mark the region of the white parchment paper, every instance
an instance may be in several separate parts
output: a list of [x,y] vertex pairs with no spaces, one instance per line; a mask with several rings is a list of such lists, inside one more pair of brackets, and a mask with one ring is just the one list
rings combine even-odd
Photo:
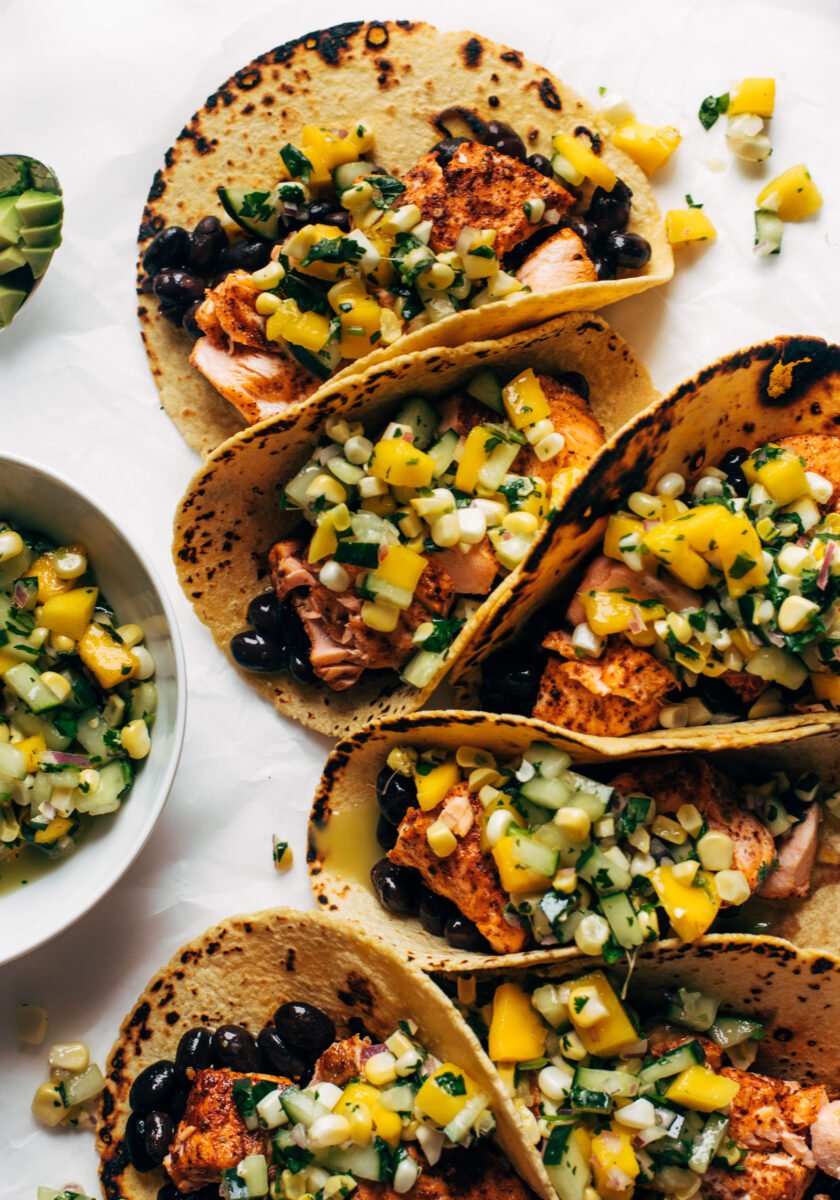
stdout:
[[[101,904],[62,938],[0,970],[0,1198],[33,1200],[38,1183],[57,1187],[72,1179],[97,1195],[92,1137],[82,1133],[42,1130],[28,1113],[31,1096],[46,1074],[45,1052],[16,1045],[13,1008],[19,999],[46,1005],[50,1014],[49,1040],[84,1037],[101,1064],[126,1010],[152,973],[181,943],[225,915],[282,903],[309,906],[304,855],[306,815],[328,742],[279,719],[230,671],[178,591],[169,555],[171,515],[197,462],[161,411],[138,336],[133,288],[134,242],[144,197],[164,150],[205,96],[254,55],[313,28],[356,17],[413,16],[450,28],[471,28],[521,49],[595,100],[601,85],[629,96],[642,119],[679,126],[685,142],[655,182],[662,208],[681,206],[686,192],[705,205],[720,234],[717,243],[678,253],[678,274],[673,284],[611,308],[607,316],[638,350],[663,391],[722,353],[783,331],[839,338],[840,170],[836,133],[840,106],[840,14],[832,1],[638,0],[540,0],[504,5],[495,0],[390,0],[369,11],[343,3],[263,0],[4,0],[0,4],[0,152],[27,152],[55,166],[66,197],[65,241],[39,294],[0,339],[0,447],[38,459],[83,484],[148,551],[170,589],[182,627],[189,674],[189,713],[185,748],[175,788],[155,832],[131,871]],[[774,75],[779,83],[773,159],[766,169],[745,168],[727,155],[721,126],[706,135],[695,116],[702,98],[747,74]],[[765,177],[806,160],[827,201],[819,219],[786,229],[781,257],[759,262],[752,253],[754,199]],[[273,872],[270,842],[274,831],[293,843],[297,861],[288,876]],[[719,159],[725,169],[710,171],[707,159]]]

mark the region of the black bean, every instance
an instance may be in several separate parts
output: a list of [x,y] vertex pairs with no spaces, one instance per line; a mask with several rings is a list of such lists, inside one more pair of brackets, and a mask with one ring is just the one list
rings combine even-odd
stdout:
[[187,306],[191,305],[194,301],[203,299],[205,290],[205,283],[200,277],[179,268],[165,268],[155,275],[153,281],[154,294],[160,299],[176,304]]
[[174,1125],[169,1115],[163,1112],[153,1111],[145,1117],[145,1143],[148,1156],[157,1164],[162,1163],[167,1154],[174,1135]]
[[613,231],[606,236],[604,243],[604,249],[607,254],[614,256],[619,267],[637,270],[645,266],[651,258],[651,247],[649,242],[642,236],[633,232],[625,232]]
[[202,275],[210,274],[218,261],[220,255],[227,245],[227,238],[219,218],[214,216],[208,216],[201,219],[188,236],[188,267]]
[[588,381],[582,374],[572,371],[566,372],[554,372],[553,377],[557,382],[569,388],[575,392],[583,399],[588,402],[590,397],[590,389]]
[[189,1084],[185,1084],[183,1087],[177,1088],[170,1098],[167,1109],[168,1114],[176,1124],[182,1119],[188,1102],[190,1091]]
[[178,328],[182,328],[184,318],[189,309],[183,305],[168,303],[160,303],[159,310],[161,316],[174,326]]
[[177,1088],[183,1084],[185,1078],[172,1060],[159,1060],[142,1071],[133,1082],[129,1095],[129,1103],[133,1111],[143,1114],[156,1110],[167,1110],[170,1099]]
[[630,219],[632,192],[622,180],[618,180],[610,193],[598,186],[594,191],[586,215],[587,220],[603,234],[615,231],[624,231]]
[[195,1194],[190,1192],[187,1197],[180,1193],[173,1183],[168,1183],[158,1190],[156,1200],[190,1200]]
[[729,451],[720,463],[719,468],[727,475],[728,484],[741,494],[746,494],[748,486],[742,467],[744,460],[748,457],[750,452],[745,447],[736,447]]
[[480,693],[481,707],[488,711],[530,715],[535,701],[546,659],[544,654],[521,645],[517,645],[497,652],[489,656],[483,665]]
[[288,656],[286,648],[282,641],[261,631],[248,630],[235,635],[230,641],[230,651],[237,664],[244,669],[257,673],[271,673],[284,670],[288,664]]
[[266,265],[270,261],[271,244],[265,241],[253,239],[227,245],[220,253],[218,263],[218,270],[220,274],[225,274],[236,269],[252,272]]
[[175,1063],[183,1072],[190,1068],[196,1071],[210,1068],[214,1065],[213,1054],[213,1034],[207,1027],[199,1026],[191,1029],[184,1033],[179,1041],[175,1057]]
[[566,219],[564,224],[579,236],[588,249],[594,244],[598,236],[598,231],[596,226],[583,218],[578,216],[573,216]]
[[329,225],[339,228],[342,232],[349,233],[351,228],[351,222],[350,213],[343,209],[336,209],[334,205],[328,201],[322,200],[315,200],[308,205],[307,218],[310,222]]
[[281,603],[273,591],[258,594],[250,603],[247,612],[247,620],[249,624],[260,631],[276,635],[282,635],[283,627],[281,613]]
[[146,1148],[145,1136],[146,1132],[146,1117],[133,1111],[127,1119],[124,1138],[125,1148],[129,1162],[137,1171],[145,1173],[155,1168],[156,1162],[150,1157]]
[[182,328],[195,340],[205,335],[204,331],[195,319],[198,310],[203,302],[202,300],[197,300],[194,304],[187,308],[183,314],[181,321]]
[[280,617],[283,634],[283,640],[288,650],[288,669],[293,678],[300,683],[307,684],[314,682],[315,678],[310,661],[311,645],[299,616],[291,601],[281,604]]
[[492,119],[486,123],[484,142],[498,152],[522,161],[527,157],[524,144],[518,133],[508,125],[502,122]]
[[372,867],[370,875],[371,881],[379,901],[386,910],[396,915],[414,915],[418,912],[420,895],[419,891],[420,881],[419,873],[413,869],[392,864],[387,858],[383,858]]
[[422,888],[418,916],[423,929],[436,936],[442,937],[448,921],[456,915],[457,911],[452,902],[443,897],[438,895],[427,888]]
[[282,1004],[275,1012],[273,1019],[276,1030],[283,1039],[297,1050],[308,1056],[317,1057],[336,1040],[336,1029],[333,1021],[328,1014],[316,1006],[300,1001],[293,1001]]
[[376,783],[378,803],[383,814],[392,825],[399,825],[409,808],[417,805],[417,787],[413,777],[403,775],[385,765],[378,775]]
[[451,948],[467,951],[490,952],[489,944],[479,932],[474,924],[461,914],[457,914],[447,921],[444,931],[444,935]]
[[214,1036],[214,1058],[220,1067],[245,1073],[252,1072],[259,1072],[261,1068],[261,1060],[255,1039],[243,1026],[228,1024],[217,1027]]
[[299,1081],[310,1071],[310,1065],[308,1061],[302,1058],[291,1049],[274,1029],[266,1028],[260,1032],[257,1040],[258,1048],[269,1066],[269,1072]]
[[381,813],[378,817],[376,831],[376,838],[378,843],[381,848],[387,851],[393,848],[396,844],[399,832],[397,827],[390,822],[385,815]]
[[186,267],[189,248],[189,236],[184,228],[172,225],[165,228],[154,238],[147,248],[143,256],[143,267],[148,275],[154,276],[165,267]]
[[432,153],[434,153],[441,168],[445,168],[453,158],[459,146],[468,142],[469,139],[462,137],[447,137],[442,140],[432,148]]
[[534,153],[527,156],[525,160],[526,164],[547,178],[553,178],[553,170],[551,162],[546,156],[538,153]]
[[608,279],[615,279],[617,274],[617,261],[615,257],[607,253],[602,249],[600,253],[596,253],[593,263],[598,280]]

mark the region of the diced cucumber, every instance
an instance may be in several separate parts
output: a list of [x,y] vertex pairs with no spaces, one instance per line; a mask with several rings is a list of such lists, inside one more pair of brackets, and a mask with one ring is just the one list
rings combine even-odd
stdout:
[[33,713],[21,703],[14,708],[11,718],[26,736],[43,736],[48,748],[52,750],[62,751],[67,749],[71,744],[72,738],[59,730],[50,716],[42,714]]
[[591,1068],[579,1068],[575,1071],[571,1091],[571,1106],[580,1111],[598,1113],[609,1113],[612,1109],[615,1097],[629,1098],[638,1095],[639,1085],[636,1076],[628,1072]]
[[105,1080],[98,1065],[92,1064],[82,1074],[74,1075],[62,1082],[61,1087],[66,1107],[71,1108],[97,1096],[104,1090]]
[[250,1200],[247,1185],[239,1175],[236,1167],[221,1170],[221,1184],[220,1193],[224,1200]]
[[545,1019],[555,1030],[569,1025],[568,988],[554,984],[545,984],[535,989],[531,997],[531,1003]]
[[369,572],[360,579],[357,586],[361,593],[369,592],[374,594],[376,598],[394,605],[401,610],[407,610],[413,602],[414,594],[410,591],[393,584],[371,572]]
[[553,778],[545,778],[536,774],[532,779],[522,784],[520,790],[523,796],[533,803],[550,810],[558,810],[570,803],[571,790],[568,786],[564,775]]
[[[306,490],[316,477],[323,473],[323,468],[314,462],[309,462],[284,486],[284,494],[287,507],[295,507],[308,510],[311,502],[306,494]],[[288,501],[293,502],[289,506]]]
[[372,175],[372,163],[361,160],[340,164],[333,170],[333,180],[336,191],[340,194],[343,190],[354,185],[359,179]]
[[335,1173],[346,1173],[361,1179],[373,1181],[386,1181],[388,1177],[388,1164],[384,1155],[373,1145],[366,1146],[352,1146],[348,1148],[333,1148],[315,1152],[315,1161]]
[[402,669],[400,677],[403,681],[418,689],[424,688],[429,684],[446,660],[447,651],[436,652],[420,650],[414,655]]
[[15,666],[7,669],[3,676],[5,682],[28,706],[35,713],[62,706],[62,701],[42,680],[40,673],[30,663],[20,663]]
[[680,986],[674,995],[669,995],[666,1013],[668,1020],[678,1023],[698,1032],[703,1032],[709,1029],[715,1021],[720,1001],[717,997]]
[[[607,809],[612,799],[614,792],[614,788],[569,770],[567,774],[567,780],[576,793],[581,793],[580,797],[576,796],[574,803],[582,806],[582,796],[594,796],[601,805],[601,811],[598,815],[602,815]],[[591,811],[589,815],[594,815]]]
[[531,763],[542,778],[547,779],[553,779],[566,773],[571,764],[571,757],[568,753],[556,749],[548,743],[540,741],[535,741],[529,747],[523,756],[524,760]]
[[151,681],[142,681],[136,687],[132,688],[130,695],[129,720],[144,719],[153,719],[157,712],[158,692],[155,683]]
[[641,1070],[638,1075],[639,1086],[644,1090],[651,1090],[658,1080],[671,1077],[692,1066],[705,1061],[705,1054],[700,1043],[693,1039],[662,1056]]
[[584,1200],[586,1189],[590,1186],[592,1177],[589,1163],[575,1135],[575,1126],[571,1124],[557,1124],[552,1128],[543,1153],[543,1162],[551,1183],[561,1200]]
[[535,839],[523,830],[512,828],[510,835],[513,841],[512,857],[515,864],[543,875],[550,879],[556,874],[558,862],[558,852]]
[[382,1092],[379,1101],[385,1108],[391,1111],[401,1113],[412,1113],[414,1108],[414,1090],[409,1084],[394,1086]]
[[644,940],[644,932],[640,924],[635,910],[626,892],[622,891],[600,897],[600,906],[604,916],[607,920],[619,945],[627,949],[641,945]]
[[252,1200],[255,1198],[267,1196],[269,1190],[268,1167],[264,1155],[260,1154],[248,1155],[240,1161],[236,1169],[239,1177],[245,1185],[248,1197]]
[[486,1093],[479,1092],[468,1100],[457,1114],[445,1127],[444,1132],[446,1137],[454,1144],[460,1144],[466,1138],[474,1123],[488,1106],[490,1099]]
[[784,230],[784,223],[777,213],[764,209],[759,209],[754,212],[755,228],[754,247],[755,251],[760,257],[764,257],[780,253]]
[[468,383],[465,390],[472,398],[485,405],[498,414],[504,416],[505,414],[501,385],[495,372],[490,368],[482,368]]
[[412,397],[403,403],[394,419],[397,424],[404,427],[408,426],[414,434],[413,444],[424,450],[430,445],[435,430],[440,421],[439,414],[435,408],[425,400],[419,397]]
[[709,1034],[713,1041],[719,1046],[726,1049],[751,1039],[757,1041],[763,1039],[765,1032],[764,1024],[749,1018],[734,1016],[719,1016],[714,1022],[709,1030]]
[[99,785],[95,792],[86,794],[79,792],[76,801],[76,808],[78,812],[96,816],[103,815],[116,811],[132,786],[134,775],[134,769],[128,761],[124,759],[108,763],[99,768]]
[[118,693],[111,693],[108,697],[104,708],[102,712],[102,717],[106,724],[112,729],[117,728],[123,724],[125,715],[126,704],[124,699]]
[[256,216],[243,215],[247,195],[253,196],[257,189],[249,188],[219,187],[217,193],[222,205],[229,216],[245,231],[259,238],[271,241],[277,240],[279,233],[279,225],[282,207],[278,186],[269,191]]
[[327,1107],[302,1092],[299,1088],[292,1087],[281,1093],[281,1104],[290,1121],[301,1124],[308,1129],[318,1117],[327,1115],[329,1111]]
[[77,739],[91,758],[103,761],[108,761],[122,755],[118,732],[111,730],[98,710],[91,708],[80,713],[77,722]]
[[600,894],[604,895],[616,892],[626,892],[632,881],[631,873],[611,860],[594,843],[582,853],[576,864],[576,869],[579,875],[593,885]]
[[504,441],[495,446],[488,459],[480,468],[478,474],[478,483],[480,487],[490,493],[496,493],[519,453],[521,446],[517,443]]
[[12,744],[0,741],[0,777],[15,780],[23,780],[27,773],[27,757]]
[[701,1133],[695,1137],[688,1162],[689,1169],[700,1175],[704,1174],[709,1168],[720,1146],[729,1125],[728,1118],[719,1113],[712,1113],[708,1117]]
[[443,434],[440,439],[428,448],[427,453],[434,461],[434,478],[439,479],[451,468],[459,441],[459,437],[455,430],[450,429]]

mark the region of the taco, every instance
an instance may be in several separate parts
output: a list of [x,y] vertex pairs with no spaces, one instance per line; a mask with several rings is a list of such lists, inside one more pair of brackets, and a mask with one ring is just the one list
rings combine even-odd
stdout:
[[455,676],[476,681],[475,664],[483,659],[475,707],[531,715],[566,730],[598,753],[631,754],[667,747],[744,745],[751,740],[835,727],[840,689],[840,574],[838,502],[840,498],[840,349],[815,338],[780,337],[714,363],[629,424],[599,459],[597,469],[571,494],[548,539],[523,567],[517,591],[501,598],[483,637],[474,639],[460,658]]
[[440,991],[421,973],[406,966],[392,951],[326,917],[280,909],[225,921],[182,949],[152,980],[124,1022],[109,1059],[97,1138],[105,1200],[176,1200],[180,1196],[242,1200],[253,1197],[328,1199],[352,1194],[363,1200],[405,1195],[420,1200],[531,1200],[529,1182],[539,1178],[508,1110],[495,1120],[496,1083],[475,1039]]
[[194,479],[176,518],[174,551],[182,588],[219,643],[281,712],[324,732],[340,735],[376,716],[419,708],[501,594],[516,587],[522,564],[540,545],[570,489],[613,432],[654,397],[648,377],[628,348],[599,317],[569,313],[535,329],[497,340],[405,356],[324,388],[303,414],[282,416],[237,436],[216,451]]
[[262,56],[227,80],[185,127],[153,181],[140,230],[139,312],[146,347],[164,406],[190,444],[206,453],[244,426],[296,407],[325,381],[405,352],[504,335],[572,310],[591,310],[669,280],[673,259],[651,188],[641,170],[608,140],[608,127],[573,91],[516,52],[469,33],[441,33],[424,23],[358,21],[309,34]]
[[779,939],[720,939],[708,948],[686,947],[678,953],[642,951],[629,978],[591,965],[542,963],[529,971],[481,973],[457,985],[463,1013],[484,1042],[543,1175],[545,1193],[563,1200],[631,1200],[634,1195],[698,1196],[704,1200],[796,1200],[835,1191],[840,1171],[840,1043],[836,1022],[825,1018],[840,1002],[840,959],[795,949]]
[[840,808],[834,739],[814,738],[766,751],[759,764],[733,753],[588,762],[579,745],[533,720],[456,712],[425,712],[368,726],[338,745],[327,761],[310,819],[308,860],[313,893],[322,908],[381,936],[427,970],[504,960],[530,960],[549,948],[556,957],[598,955],[615,962],[662,938],[673,945],[697,940],[716,931],[762,930],[811,946],[836,944],[833,915],[839,888]]

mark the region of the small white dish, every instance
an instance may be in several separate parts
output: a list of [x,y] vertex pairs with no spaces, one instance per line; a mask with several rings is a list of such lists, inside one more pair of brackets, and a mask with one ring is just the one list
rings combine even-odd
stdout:
[[143,553],[125,537],[111,519],[83,492],[52,471],[20,458],[0,455],[0,517],[64,543],[80,542],[86,547],[96,580],[122,623],[137,622],[145,628],[147,645],[155,659],[158,708],[152,734],[152,749],[137,774],[130,794],[117,813],[89,820],[80,844],[67,858],[35,865],[29,883],[0,887],[0,965],[14,959],[56,936],[90,910],[126,872],[147,841],[169,795],[180,755],[185,727],[186,688],[183,652],[173,610],[155,571]]

